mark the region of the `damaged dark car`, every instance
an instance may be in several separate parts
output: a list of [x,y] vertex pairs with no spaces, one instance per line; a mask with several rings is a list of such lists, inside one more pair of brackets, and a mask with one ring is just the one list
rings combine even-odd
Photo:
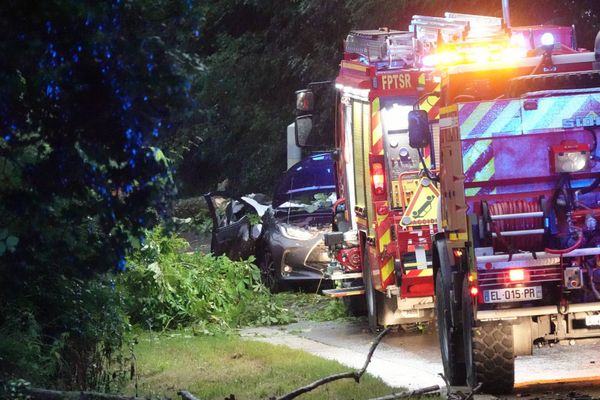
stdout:
[[330,153],[323,153],[310,156],[291,167],[282,177],[277,185],[270,205],[265,195],[253,194],[236,198],[219,193],[205,195],[213,221],[211,251],[216,255],[226,254],[233,259],[240,259],[254,255],[260,268],[262,281],[273,292],[287,289],[290,283],[306,284],[312,282],[319,282],[323,277],[330,260],[327,247],[323,244],[323,234],[331,230],[332,214],[332,206],[336,199],[334,162]]

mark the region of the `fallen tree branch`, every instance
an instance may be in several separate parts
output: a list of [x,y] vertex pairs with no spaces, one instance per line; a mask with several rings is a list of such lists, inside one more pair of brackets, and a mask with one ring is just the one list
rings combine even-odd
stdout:
[[181,390],[176,393],[180,396],[181,396],[183,400],[201,400],[197,398],[189,392],[185,390]]
[[395,393],[380,397],[369,399],[370,400],[392,400],[410,397],[414,396],[418,396],[440,390],[439,384],[432,386],[427,387],[418,389],[408,392]]
[[353,378],[358,383],[363,374],[365,373],[367,368],[371,361],[374,352],[384,336],[390,331],[390,328],[386,328],[375,339],[368,353],[364,366],[359,371],[353,371],[331,375],[316,381],[308,385],[299,388],[285,395],[275,398],[275,400],[291,400],[305,393],[312,391],[318,387],[333,381],[349,378]]
[[32,400],[147,400],[145,398],[102,393],[81,391],[64,391],[44,389],[34,388],[28,388],[26,391]]
[[463,393],[462,391],[452,392],[451,387],[449,382],[443,374],[439,373],[438,375],[444,380],[446,386],[447,392],[447,400],[471,400],[475,394],[479,392],[482,386],[482,383],[480,383],[468,393]]

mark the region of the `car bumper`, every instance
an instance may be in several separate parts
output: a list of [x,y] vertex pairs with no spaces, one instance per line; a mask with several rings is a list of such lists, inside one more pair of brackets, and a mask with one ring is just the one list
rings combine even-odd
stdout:
[[309,243],[302,243],[301,245],[287,248],[283,251],[281,259],[280,267],[282,279],[287,280],[308,280],[323,279],[326,270],[329,264],[330,260],[327,247],[324,244],[321,237],[317,240]]

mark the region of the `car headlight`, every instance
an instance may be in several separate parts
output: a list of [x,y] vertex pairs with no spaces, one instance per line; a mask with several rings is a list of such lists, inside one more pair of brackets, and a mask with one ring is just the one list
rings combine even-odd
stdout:
[[280,230],[282,234],[286,237],[290,239],[301,240],[308,240],[312,239],[318,235],[318,232],[313,232],[297,227],[289,225],[280,225]]

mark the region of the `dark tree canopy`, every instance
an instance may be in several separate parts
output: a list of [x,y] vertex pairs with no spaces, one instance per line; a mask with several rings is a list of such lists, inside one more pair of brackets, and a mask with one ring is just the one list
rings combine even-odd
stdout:
[[[195,134],[201,137],[203,143],[186,151],[179,171],[184,195],[215,189],[218,181],[229,178],[232,187],[241,192],[260,191],[267,193],[285,168],[285,128],[294,118],[294,91],[305,87],[309,82],[334,79],[340,61],[343,42],[349,30],[384,27],[406,29],[413,14],[442,16],[445,11],[501,16],[501,0],[486,1],[472,0],[327,0],[299,0],[279,2],[236,0],[207,0],[202,3],[203,19],[201,25],[202,43],[198,50],[207,67],[198,87],[203,106],[203,119]],[[513,25],[557,24],[562,25],[576,25],[579,46],[591,49],[596,34],[600,28],[600,3],[596,0],[511,0],[511,21]]]
[[81,273],[110,269],[121,265],[128,245],[138,245],[142,229],[153,217],[150,206],[158,206],[169,178],[169,167],[158,144],[169,139],[197,104],[191,91],[190,69],[194,68],[194,59],[184,52],[198,42],[198,21],[191,3],[183,1],[133,1],[89,2],[55,0],[51,1],[4,1],[0,14],[2,65],[0,75],[0,239],[12,238],[9,243],[0,244],[0,262],[11,269],[48,269],[54,271],[72,270]]

